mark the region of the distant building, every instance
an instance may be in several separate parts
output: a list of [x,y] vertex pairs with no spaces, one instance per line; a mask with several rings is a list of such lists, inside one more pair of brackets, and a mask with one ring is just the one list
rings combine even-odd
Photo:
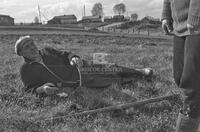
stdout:
[[160,19],[149,16],[144,17],[141,21],[143,23],[157,24],[161,24],[161,23]]
[[104,22],[113,22],[112,17],[113,16],[104,16]]
[[94,22],[92,23],[98,22],[102,22],[101,16],[85,16],[81,18],[83,19],[79,22],[85,23]]
[[125,17],[122,15],[116,15],[112,17],[110,16],[105,16],[104,18],[104,22],[113,23],[114,22],[118,22],[129,21],[130,19],[130,17]]
[[74,15],[63,15],[61,16],[56,16],[50,20],[49,19],[48,24],[68,24],[77,23],[77,17]]
[[123,18],[127,21],[130,21],[131,19],[131,17],[127,16]]
[[125,19],[124,15],[117,15],[113,16],[113,21],[116,22],[121,22],[125,21]]
[[11,17],[7,15],[0,15],[0,25],[4,26],[13,25],[14,25],[14,18]]

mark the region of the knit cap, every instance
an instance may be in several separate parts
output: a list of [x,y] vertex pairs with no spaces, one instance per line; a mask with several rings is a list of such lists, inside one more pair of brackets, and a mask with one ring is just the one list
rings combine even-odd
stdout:
[[33,39],[29,36],[23,36],[21,37],[16,41],[15,46],[15,53],[20,56],[21,56],[20,53],[24,44],[29,41],[33,41]]

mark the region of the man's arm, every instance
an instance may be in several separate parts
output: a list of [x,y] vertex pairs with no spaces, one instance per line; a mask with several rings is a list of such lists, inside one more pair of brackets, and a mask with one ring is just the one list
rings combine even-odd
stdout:
[[64,51],[60,51],[50,47],[46,47],[45,50],[47,50],[47,51],[60,57],[65,61],[67,61],[69,64],[70,62],[73,57],[76,57],[81,58],[79,56],[74,54],[71,52]]
[[163,8],[162,13],[161,20],[168,19],[166,20],[172,21],[172,19],[171,8],[170,3],[171,5],[170,0],[164,0],[163,3]]
[[193,25],[191,26],[195,26],[193,27],[196,28],[200,26],[200,0],[191,0],[190,3],[188,17],[188,24]]
[[172,25],[173,21],[171,11],[172,13],[171,9],[171,5],[170,0],[164,0],[163,5],[163,9],[161,18],[162,24],[162,28],[164,32],[166,35],[170,35],[170,34],[173,30],[173,26]]
[[24,88],[23,90],[26,92],[33,93],[35,93],[37,88],[43,85],[43,82],[39,80],[39,76],[37,76],[37,72],[39,72],[34,70],[31,68],[31,65],[25,64],[21,67],[20,72],[20,74],[22,82],[23,82]]
[[30,66],[32,65],[25,64],[25,66],[24,64],[20,70],[21,78],[21,79],[24,85],[24,91],[29,93],[38,94],[52,95],[57,93],[58,91],[58,89],[54,84],[50,83],[42,82],[44,81],[40,80],[40,76],[36,74],[40,71],[36,71]]

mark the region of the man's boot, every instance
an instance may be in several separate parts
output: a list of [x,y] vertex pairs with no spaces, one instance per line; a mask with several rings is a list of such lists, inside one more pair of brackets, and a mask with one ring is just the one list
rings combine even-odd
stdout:
[[180,112],[177,120],[176,128],[176,132],[198,132],[199,120],[200,119],[194,119],[186,116],[181,113]]

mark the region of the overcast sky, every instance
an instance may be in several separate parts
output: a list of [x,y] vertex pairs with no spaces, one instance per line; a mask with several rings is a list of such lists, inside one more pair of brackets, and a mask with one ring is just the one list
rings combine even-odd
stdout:
[[43,21],[51,19],[54,16],[68,14],[74,14],[77,16],[78,20],[82,18],[83,12],[83,7],[85,3],[86,11],[86,15],[91,15],[91,10],[94,4],[98,2],[102,3],[105,16],[110,16],[114,15],[113,10],[113,6],[122,2],[126,5],[126,11],[125,15],[129,15],[132,13],[138,13],[139,17],[140,18],[141,18],[148,15],[153,17],[160,18],[161,11],[162,7],[162,1],[164,0],[1,0],[0,7],[0,14],[9,15],[14,18],[15,18],[15,22],[33,22],[35,16],[38,16],[38,5],[39,3],[42,15],[42,19]]

